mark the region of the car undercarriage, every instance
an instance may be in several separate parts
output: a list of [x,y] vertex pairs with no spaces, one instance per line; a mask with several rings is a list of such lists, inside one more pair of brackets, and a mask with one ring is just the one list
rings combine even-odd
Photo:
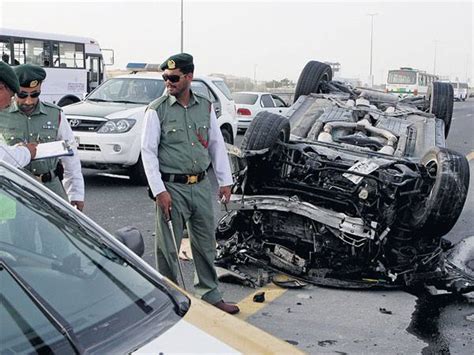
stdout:
[[[439,82],[429,98],[409,98],[401,100],[389,94],[353,88],[331,80],[330,68],[320,62],[309,62],[298,82],[296,100],[286,117],[264,112],[257,115],[244,136],[241,149],[233,147],[229,152],[233,166],[235,180],[232,199],[217,227],[218,254],[216,264],[228,267],[251,263],[286,273],[318,285],[353,288],[409,286],[422,283],[460,292],[474,290],[474,274],[468,260],[460,272],[446,266],[445,258],[452,246],[441,238],[452,229],[462,211],[469,184],[469,166],[465,157],[446,148],[445,138],[451,122],[452,108],[448,89]],[[464,245],[464,249],[474,249],[471,242]],[[473,251],[466,254],[472,259]]]

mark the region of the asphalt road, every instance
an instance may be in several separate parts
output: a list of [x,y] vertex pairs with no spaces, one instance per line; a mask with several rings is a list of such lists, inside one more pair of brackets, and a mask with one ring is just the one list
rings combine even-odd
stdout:
[[[222,283],[225,300],[239,302],[242,310],[240,317],[309,353],[436,353],[471,354],[474,347],[474,315],[473,298],[464,297],[454,298],[449,295],[437,295],[433,297],[417,296],[401,291],[350,291],[309,286],[301,289],[288,290],[270,286],[257,290],[239,285]],[[145,188],[131,185],[125,176],[107,175],[94,170],[84,169],[86,184],[86,208],[84,212],[112,233],[120,227],[132,225],[140,229],[145,239],[146,248],[144,259],[154,266],[153,232],[154,228],[154,204],[148,199]],[[454,103],[454,117],[447,146],[468,157],[472,177],[474,173],[474,98],[466,102]],[[461,216],[453,229],[445,238],[455,242],[474,234],[474,182],[471,178],[469,196]],[[184,262],[187,287],[192,284],[192,261]],[[266,301],[261,304],[252,303],[252,295],[258,291],[265,291]],[[216,217],[221,213],[216,210]]]

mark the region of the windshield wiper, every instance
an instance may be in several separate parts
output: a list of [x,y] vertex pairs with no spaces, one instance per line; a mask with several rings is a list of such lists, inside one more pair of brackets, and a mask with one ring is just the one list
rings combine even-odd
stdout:
[[122,103],[137,104],[143,104],[143,102],[132,101],[128,100],[113,100],[112,102],[118,103]]
[[88,98],[87,100],[93,101],[96,102],[113,102],[110,100],[108,100],[96,98]]
[[56,310],[33,289],[20,275],[9,266],[3,258],[0,258],[0,267],[7,271],[14,280],[43,314],[61,334],[63,334],[77,354],[82,354],[84,351],[72,327]]

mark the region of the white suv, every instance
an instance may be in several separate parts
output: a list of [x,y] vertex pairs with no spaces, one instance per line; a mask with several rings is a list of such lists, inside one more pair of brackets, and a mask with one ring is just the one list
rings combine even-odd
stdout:
[[[146,184],[146,179],[140,155],[140,141],[145,110],[148,104],[165,93],[165,84],[159,72],[144,72],[111,78],[96,89],[81,102],[63,107],[64,111],[74,133],[78,146],[79,156],[83,167],[96,168],[127,168],[132,181],[139,184]],[[192,89],[208,97],[213,103],[221,130],[225,141],[232,144],[237,134],[237,120],[234,102],[227,86],[221,78],[197,76],[192,83]]]

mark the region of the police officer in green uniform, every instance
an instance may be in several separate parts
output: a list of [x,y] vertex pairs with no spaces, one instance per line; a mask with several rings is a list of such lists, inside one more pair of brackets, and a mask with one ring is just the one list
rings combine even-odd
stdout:
[[[14,102],[7,108],[0,112],[0,133],[4,142],[11,146],[20,143],[43,143],[52,141],[65,140],[74,144],[74,137],[71,129],[60,108],[55,105],[40,101],[42,81],[46,78],[46,72],[39,66],[28,64],[23,64],[13,68],[21,86],[15,96]],[[62,165],[57,157],[31,161],[25,168],[48,188],[69,201],[81,211],[84,206],[84,182],[77,150],[73,147],[74,155],[60,158]]]
[[216,247],[211,185],[207,175],[207,171],[211,162],[220,186],[219,197],[222,202],[227,203],[231,193],[232,177],[228,157],[212,103],[206,98],[194,92],[190,88],[194,70],[193,57],[185,52],[171,57],[161,65],[167,89],[167,94],[151,103],[145,115],[145,124],[142,135],[142,159],[149,184],[157,205],[156,248],[157,269],[165,276],[177,283],[178,258],[167,222],[171,218],[177,245],[180,246],[185,222],[189,234],[195,269],[195,291],[202,299],[228,313],[235,314],[240,309],[235,305],[224,302],[218,288],[218,281],[213,262],[215,257]]
[[[36,152],[36,144],[31,143],[18,145],[11,147],[7,145],[0,138],[0,161],[5,161],[13,166],[22,167],[28,164],[33,157],[34,159]],[[0,61],[0,111],[8,108],[12,102],[12,98],[19,90],[19,84],[18,79],[12,68],[6,63]]]

